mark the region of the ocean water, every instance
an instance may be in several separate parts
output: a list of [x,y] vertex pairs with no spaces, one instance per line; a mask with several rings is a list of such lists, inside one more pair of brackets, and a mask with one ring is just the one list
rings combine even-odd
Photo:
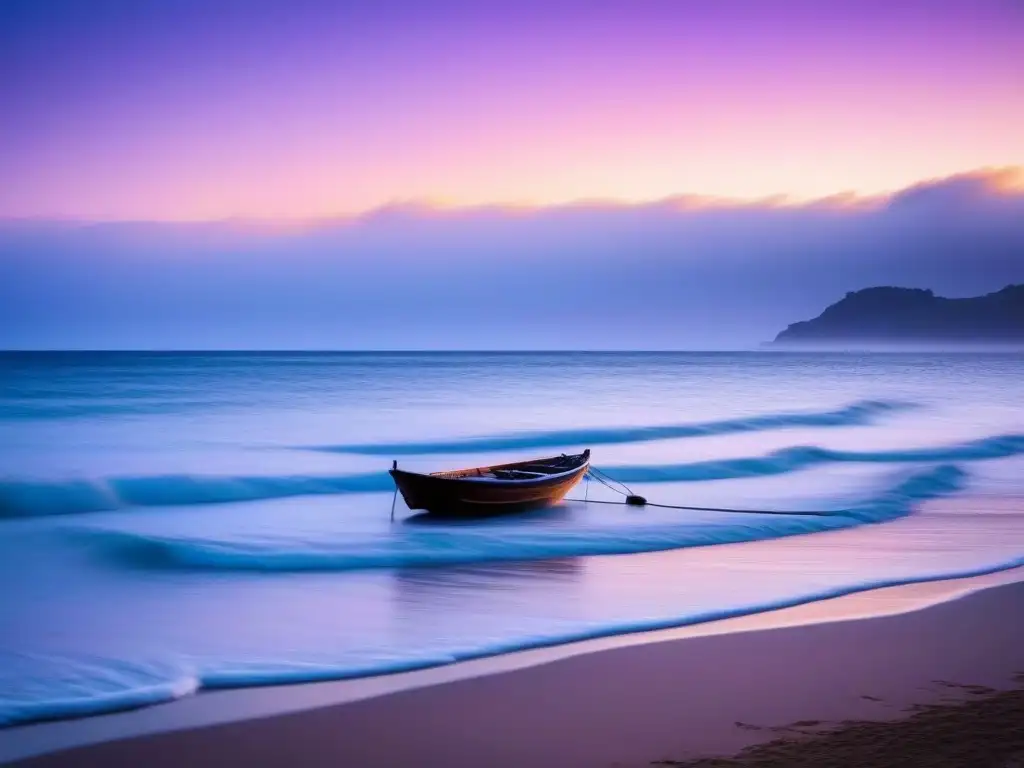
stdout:
[[[1024,496],[1024,354],[561,353],[422,353],[268,354],[7,353],[0,363],[0,725],[97,713],[160,702],[208,688],[334,679],[436,665],[524,648],[759,611],[871,587],[992,571],[1024,564],[1024,516],[1016,505],[985,507],[984,497]],[[572,450],[591,447],[595,466],[657,503],[759,510],[733,513],[568,502],[544,511],[478,522],[434,522],[399,505],[395,523],[389,521],[393,487],[386,472],[393,458],[410,469],[435,470]],[[616,500],[610,490],[593,482],[571,497]]]

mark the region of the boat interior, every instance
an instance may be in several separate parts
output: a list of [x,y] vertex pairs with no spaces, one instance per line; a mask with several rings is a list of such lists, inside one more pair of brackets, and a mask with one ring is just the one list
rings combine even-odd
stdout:
[[563,455],[546,459],[531,460],[518,463],[433,473],[433,476],[451,479],[514,480],[530,480],[563,473],[578,468],[586,461],[588,455]]

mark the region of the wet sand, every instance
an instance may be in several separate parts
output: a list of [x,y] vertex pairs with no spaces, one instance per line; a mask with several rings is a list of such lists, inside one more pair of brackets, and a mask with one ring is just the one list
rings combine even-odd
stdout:
[[[649,765],[658,761],[704,768],[716,763],[694,761],[784,739],[727,765],[902,765],[851,752],[859,762],[837,762],[851,739],[870,744],[883,739],[871,727],[885,728],[887,743],[917,743],[926,765],[985,765],[968,744],[943,763],[922,753],[937,746],[930,727],[956,734],[986,727],[999,756],[1012,755],[1015,735],[992,737],[993,729],[1019,713],[1020,693],[997,693],[1015,688],[1024,669],[1024,583],[1001,584],[1022,577],[1019,571],[983,577],[883,589],[774,612],[674,630],[536,651],[443,669],[357,681],[209,694],[149,710],[69,723],[31,725],[20,730],[51,750],[63,746],[61,733],[147,718],[163,719],[169,730],[58,751],[22,761],[23,766],[161,766],[238,764],[250,766],[530,766],[559,768]],[[830,736],[812,736],[846,721],[883,721],[881,726],[853,725]],[[234,710],[232,721],[187,716],[204,710]],[[809,763],[784,750],[810,750]],[[953,702],[956,708],[913,710]]]

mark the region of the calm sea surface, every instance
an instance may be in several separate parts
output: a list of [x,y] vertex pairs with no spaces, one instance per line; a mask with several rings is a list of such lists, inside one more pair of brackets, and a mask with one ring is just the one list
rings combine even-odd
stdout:
[[[1012,567],[1024,562],[1024,514],[958,513],[951,503],[920,507],[925,500],[991,494],[1024,496],[1024,356],[1019,354],[557,353],[414,353],[276,354],[7,353],[0,363],[0,724],[105,711],[166,700],[205,688],[342,678],[439,664],[526,647],[756,611],[862,588]],[[575,450],[590,446],[594,464],[656,502],[828,515],[714,513],[567,502],[544,512],[482,522],[437,524],[402,507],[392,525],[389,463],[427,471]],[[571,496],[614,500],[610,491],[594,483]]]

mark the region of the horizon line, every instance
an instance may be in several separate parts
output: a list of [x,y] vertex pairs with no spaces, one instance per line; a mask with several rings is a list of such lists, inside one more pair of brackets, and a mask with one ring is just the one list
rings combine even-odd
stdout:
[[[845,353],[860,354],[866,352],[948,352],[1003,351],[1024,352],[1024,342],[985,342],[956,344],[900,342],[872,347],[851,345],[830,346],[826,343],[792,343],[765,341],[756,344],[732,348],[608,349],[533,348],[482,349],[424,348],[419,349],[383,348],[348,349],[330,348],[309,349],[297,348],[214,348],[207,349],[83,348],[40,348],[28,349],[0,348],[0,355],[92,354],[131,355],[138,354],[161,355],[359,355],[418,355],[422,354],[475,355],[616,354],[724,354],[747,353]],[[860,343],[867,344],[873,340],[865,339]]]

